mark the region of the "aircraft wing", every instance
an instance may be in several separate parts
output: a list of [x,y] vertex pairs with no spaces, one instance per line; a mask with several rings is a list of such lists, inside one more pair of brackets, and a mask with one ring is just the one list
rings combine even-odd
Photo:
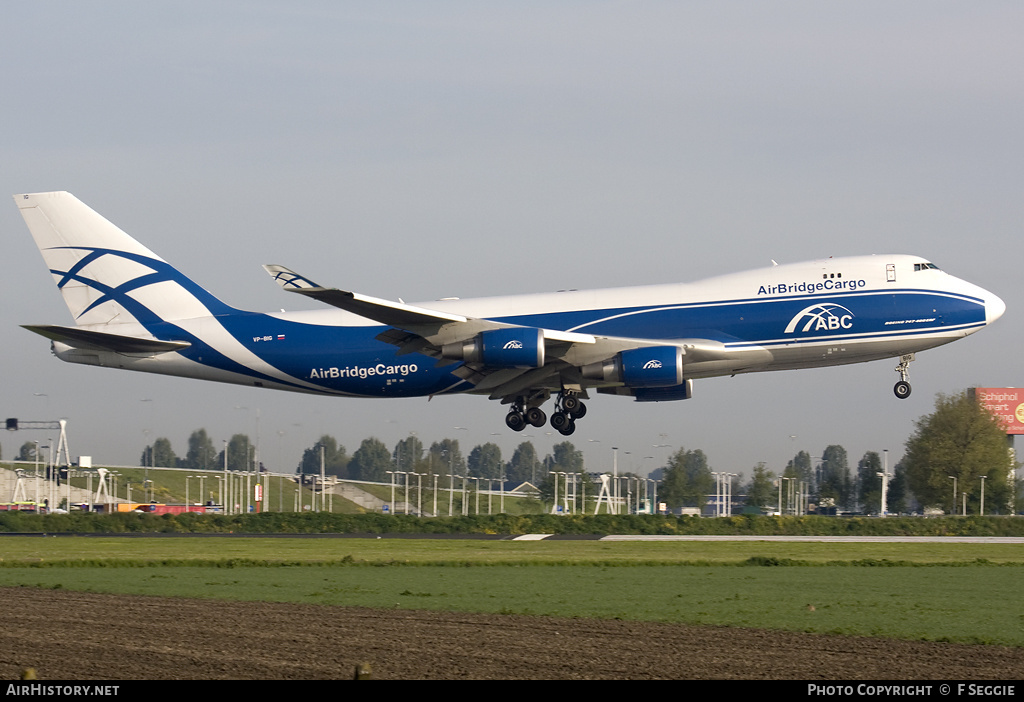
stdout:
[[284,290],[300,294],[378,322],[404,329],[411,327],[422,328],[438,327],[451,323],[466,323],[468,318],[419,307],[399,302],[394,302],[334,288],[326,288],[280,265],[273,264],[263,266]]
[[[556,391],[568,386],[581,391],[587,387],[623,384],[616,381],[607,382],[583,377],[580,368],[606,361],[621,352],[647,347],[677,346],[687,363],[714,362],[763,362],[770,353],[762,349],[739,351],[731,349],[721,342],[708,339],[683,339],[667,344],[650,340],[606,337],[542,328],[523,327],[481,318],[469,317],[322,286],[280,265],[265,265],[265,269],[285,290],[301,294],[391,327],[376,338],[398,347],[401,354],[418,352],[438,359],[439,366],[462,362],[452,373],[475,386],[475,393],[486,393],[492,398],[512,402],[517,395],[540,389]],[[460,356],[464,345],[472,345],[479,335],[498,330],[539,332],[543,351],[538,357],[544,359],[535,366],[505,366],[481,362],[475,355]]]
[[[271,264],[263,266],[284,290],[300,294],[378,322],[401,329],[429,334],[432,328],[440,329],[450,324],[465,325],[461,333],[454,336],[468,336],[485,328],[510,327],[515,326],[440,311],[382,299],[333,288],[326,288],[280,265]],[[545,330],[545,339],[573,343],[594,343],[595,336],[555,330]]]
[[[353,292],[324,287],[282,266],[276,264],[263,266],[284,290],[301,294],[391,327],[376,338],[399,347],[399,354],[418,352],[438,359],[438,365],[454,364],[460,360],[445,356],[445,346],[466,342],[482,332],[498,329],[525,329],[517,326],[486,319],[470,317],[372,297]],[[582,355],[604,358],[608,353],[600,339],[591,335],[542,328],[546,362],[540,368],[492,368],[480,363],[467,362],[452,371],[455,375],[477,386],[477,392],[487,392],[493,397],[505,397],[520,389],[544,384],[565,369],[582,361],[579,347],[593,347],[594,352]],[[574,357],[572,364],[564,359],[569,356]],[[558,382],[550,382],[557,390]]]

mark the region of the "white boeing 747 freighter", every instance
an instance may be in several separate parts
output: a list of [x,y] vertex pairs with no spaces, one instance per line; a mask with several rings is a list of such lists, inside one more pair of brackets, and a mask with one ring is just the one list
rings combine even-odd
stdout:
[[[909,396],[908,366],[915,353],[971,335],[1001,317],[1006,307],[997,295],[944,272],[926,259],[910,255],[869,255],[780,265],[693,282],[406,304],[322,286],[278,264],[264,267],[284,290],[314,299],[328,307],[315,311],[268,313],[244,311],[225,304],[66,191],[15,195],[15,200],[74,319],[74,326],[34,325],[24,327],[50,339],[53,353],[64,361],[284,390],[351,397],[402,397],[465,393],[483,395],[509,406],[505,421],[512,430],[549,423],[563,435],[572,434],[592,392],[626,396],[642,402],[690,399],[694,379],[743,373],[808,368],[898,358],[896,397]],[[551,419],[541,407],[553,397]]]

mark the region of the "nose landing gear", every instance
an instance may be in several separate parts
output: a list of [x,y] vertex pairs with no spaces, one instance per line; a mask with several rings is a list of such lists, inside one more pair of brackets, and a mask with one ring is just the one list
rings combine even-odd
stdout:
[[900,376],[900,380],[894,385],[894,393],[897,398],[901,399],[905,399],[909,397],[912,389],[908,379],[908,373],[909,365],[915,358],[915,354],[908,354],[900,357],[900,362],[895,370]]

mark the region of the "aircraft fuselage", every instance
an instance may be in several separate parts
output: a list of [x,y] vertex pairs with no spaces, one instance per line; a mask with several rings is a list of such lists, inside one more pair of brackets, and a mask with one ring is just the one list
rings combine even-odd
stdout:
[[[684,345],[688,339],[710,339],[721,343],[726,350],[749,352],[734,359],[684,361],[685,376],[693,379],[749,372],[818,367],[896,357],[941,345],[976,332],[1001,313],[1001,302],[985,290],[933,268],[922,268],[928,261],[913,255],[851,257],[776,266],[689,283],[428,302],[421,306],[517,325]],[[367,397],[405,397],[477,390],[422,354],[398,355],[394,346],[375,339],[386,327],[341,310],[326,310],[261,314],[235,310],[213,317],[148,325],[146,330],[159,338],[192,342],[192,346],[179,354],[134,359],[120,354],[56,347],[57,355],[68,360],[289,390]],[[228,333],[255,358],[267,364],[264,372],[238,364],[202,342],[214,330]],[[125,325],[119,332],[129,336],[139,331],[136,325]]]

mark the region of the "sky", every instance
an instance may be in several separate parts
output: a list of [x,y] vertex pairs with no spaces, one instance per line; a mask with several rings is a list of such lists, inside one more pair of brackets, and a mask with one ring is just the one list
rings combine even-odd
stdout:
[[[675,2],[173,2],[43,2],[21,4],[0,27],[0,65],[5,66],[0,176],[7,194],[67,189],[229,304],[252,310],[316,309],[317,303],[284,294],[260,267],[280,262],[325,285],[406,301],[688,281],[780,263],[866,253],[918,254],[1004,298],[1008,311],[994,326],[966,339],[920,354],[910,368],[913,395],[903,402],[892,396],[896,360],[835,368],[756,374],[696,381],[693,399],[663,404],[597,396],[570,440],[584,453],[587,469],[648,472],[678,449],[702,449],[713,470],[749,474],[758,461],[779,472],[800,449],[817,457],[831,443],[846,447],[852,467],[866,451],[887,452],[893,466],[918,420],[933,410],[936,393],[1024,384],[1019,273],[1024,251],[1024,5],[1016,2],[871,1]],[[191,431],[204,427],[218,446],[236,432],[256,437],[267,468],[292,471],[306,448],[328,433],[352,451],[369,435],[392,445],[413,432],[426,444],[455,437],[464,452],[492,440],[508,460],[519,441],[530,440],[543,456],[565,438],[546,427],[515,434],[504,426],[505,407],[477,396],[389,400],[326,398],[65,364],[50,356],[48,342],[18,325],[71,322],[12,199],[0,211],[5,277],[0,308],[0,415],[28,420],[67,419],[70,453],[101,464],[132,465],[155,437],[166,437],[183,457]],[[12,458],[23,441],[47,441],[53,432],[0,433],[3,458]]]

